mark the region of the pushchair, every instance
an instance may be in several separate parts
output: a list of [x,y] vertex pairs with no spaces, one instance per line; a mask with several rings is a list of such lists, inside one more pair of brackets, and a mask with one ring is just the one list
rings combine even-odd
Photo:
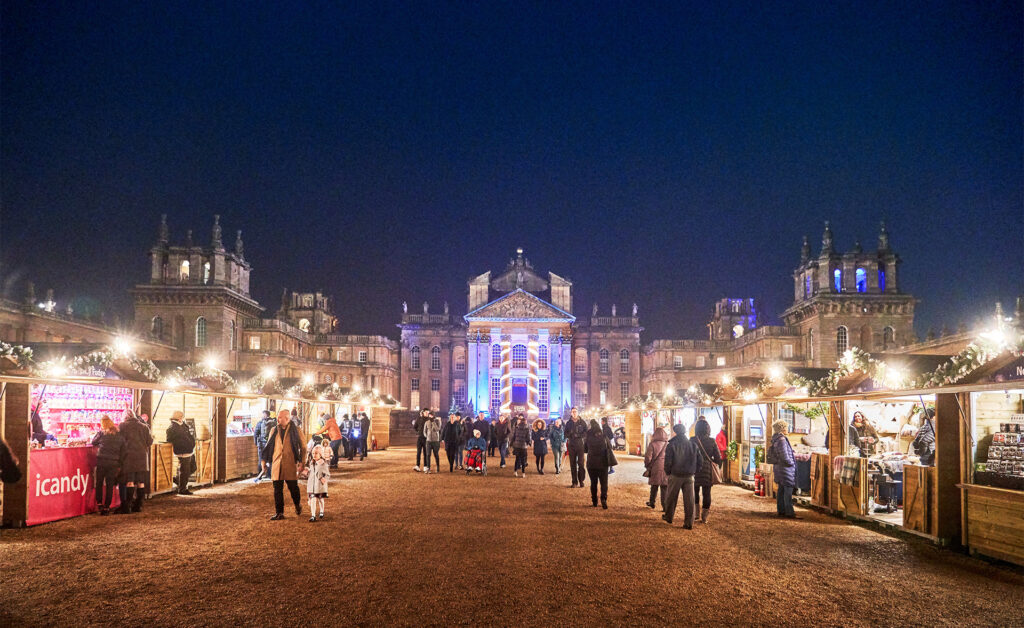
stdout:
[[467,451],[465,461],[466,474],[471,474],[474,470],[484,475],[487,475],[487,466],[485,452],[481,449],[472,449]]

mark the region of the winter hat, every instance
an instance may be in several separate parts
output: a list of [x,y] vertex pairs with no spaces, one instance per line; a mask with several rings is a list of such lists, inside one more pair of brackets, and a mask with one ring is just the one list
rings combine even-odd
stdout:
[[479,438],[481,437],[481,431],[479,430],[475,430],[473,431],[474,437]]
[[783,419],[778,419],[772,423],[773,433],[780,433],[784,434],[788,432],[789,424],[787,420]]

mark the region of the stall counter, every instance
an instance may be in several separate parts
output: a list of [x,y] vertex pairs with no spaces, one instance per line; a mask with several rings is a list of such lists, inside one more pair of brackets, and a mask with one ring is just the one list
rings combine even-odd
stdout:
[[[29,455],[29,469],[26,525],[34,525],[96,512],[94,469],[96,465],[96,448],[89,446],[77,447],[60,447],[31,449]],[[115,489],[112,507],[119,505],[118,493]]]

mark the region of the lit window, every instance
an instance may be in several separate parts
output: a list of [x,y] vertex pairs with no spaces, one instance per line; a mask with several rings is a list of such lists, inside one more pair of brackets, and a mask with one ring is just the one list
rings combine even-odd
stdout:
[[608,398],[609,382],[601,382],[599,386],[599,401],[600,405],[605,406],[608,402]]
[[696,357],[696,367],[699,368],[704,368],[706,363],[706,359],[705,356],[701,355]]
[[190,270],[190,266],[189,261],[185,260],[180,263],[180,270],[179,277],[181,281],[187,281],[189,278]]
[[441,370],[441,350],[439,346],[435,346],[431,348],[431,370]]
[[808,298],[812,295],[812,278],[810,274],[806,274],[805,277],[805,287],[804,285],[805,293],[805,297]]
[[793,358],[794,354],[794,346],[791,344],[784,344],[783,347],[783,358]]
[[317,360],[322,360],[323,358],[323,351],[318,349],[316,352],[316,356]]
[[878,269],[878,282],[879,290],[883,292],[885,291],[886,281],[886,269],[885,264],[879,264]]
[[866,271],[862,268],[857,268],[855,272],[856,286],[856,291],[860,293],[867,293],[866,276]]
[[548,349],[547,345],[540,345],[538,351],[538,368],[543,369],[549,368],[548,357]]
[[436,379],[431,379],[431,391],[440,391],[440,380],[435,378]]
[[542,379],[538,381],[538,409],[540,413],[545,413],[549,411],[549,381],[546,379]]
[[203,266],[203,285],[209,285],[210,282],[211,266],[209,262],[205,262]]
[[845,326],[841,326],[837,329],[836,338],[837,357],[842,357],[844,353],[848,350],[848,331]]
[[466,399],[466,387],[465,383],[460,381],[456,383],[453,394],[457,404],[461,404],[465,403]]
[[602,374],[609,374],[609,354],[608,350],[602,348],[599,352],[599,372]]
[[420,353],[420,347],[414,346],[411,350],[411,370],[418,370],[421,368]]
[[584,407],[588,404],[587,383],[585,382],[576,382],[574,392],[574,404],[577,406]]
[[229,344],[230,350],[234,351],[237,347],[236,338],[236,325],[235,321],[230,321],[229,326],[230,335]]
[[834,285],[837,292],[842,292],[842,271],[839,269],[835,269],[833,274],[834,276]]
[[630,358],[629,351],[625,349],[620,351],[620,373],[629,373],[630,369]]
[[254,335],[249,337],[249,349],[253,351],[259,351],[261,347],[261,336]]
[[[419,378],[412,378],[410,387],[411,391],[419,391],[420,387],[420,382]],[[347,376],[344,378],[347,383]]]
[[368,356],[367,351],[360,351],[358,354],[358,361],[361,363],[366,363],[368,359]]
[[575,353],[575,361],[574,368],[576,373],[586,373],[586,368],[587,356],[586,351],[581,349]]
[[163,319],[159,316],[154,316],[151,322],[151,332],[153,336],[157,338],[161,338],[163,334]]
[[501,380],[498,378],[492,378],[490,384],[490,396],[491,408],[498,409],[501,404]]
[[814,330],[812,329],[808,331],[808,347],[807,354],[809,359],[813,361],[814,359]]
[[465,372],[466,368],[465,356],[461,354],[455,359],[455,371],[460,372]]
[[621,401],[624,402],[628,400],[630,395],[630,382],[620,382],[620,391]]
[[683,363],[683,356],[678,356],[678,355],[673,357],[673,364],[674,368],[679,369],[683,368],[684,364]]
[[491,368],[501,368],[501,355],[502,353],[500,345],[496,344],[492,346],[491,355]]
[[725,366],[726,364],[726,357],[724,356],[718,356],[716,359],[716,365],[719,366]]
[[888,326],[883,329],[883,349],[887,349],[895,346],[895,342],[894,327]]
[[527,354],[527,346],[519,344],[512,347],[512,368],[517,369],[524,369],[528,367]]
[[207,343],[207,323],[205,317],[199,317],[196,322],[195,333],[195,347],[205,347]]
[[303,318],[299,320],[299,324],[298,326],[301,331],[309,333],[311,325],[309,319]]

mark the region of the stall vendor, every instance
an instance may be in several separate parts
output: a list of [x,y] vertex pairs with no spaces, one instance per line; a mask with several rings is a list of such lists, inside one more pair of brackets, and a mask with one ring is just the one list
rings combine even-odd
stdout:
[[41,403],[35,406],[31,413],[31,439],[36,441],[42,446],[51,436],[45,429],[41,415]]
[[862,451],[868,448],[872,444],[878,442],[879,438],[877,432],[874,428],[867,420],[862,412],[855,411],[850,427],[849,434],[849,438],[851,449]]
[[933,422],[935,411],[933,408],[929,408],[922,412],[922,424],[915,437],[912,443],[915,452],[920,458],[921,465],[926,466],[931,466],[934,464],[935,452],[935,432]]

